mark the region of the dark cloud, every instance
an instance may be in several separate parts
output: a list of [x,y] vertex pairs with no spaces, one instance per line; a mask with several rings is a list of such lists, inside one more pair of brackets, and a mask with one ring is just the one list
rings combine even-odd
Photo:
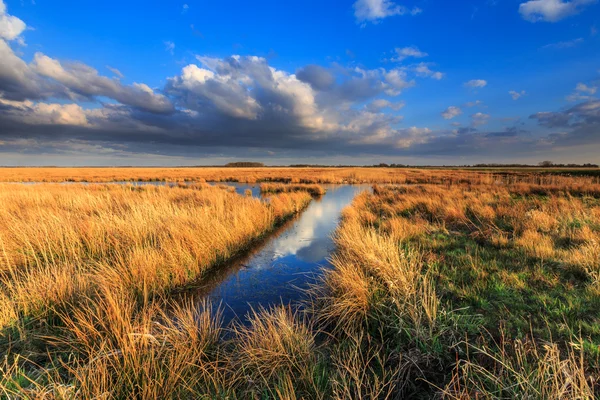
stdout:
[[[164,88],[154,89],[140,83],[126,85],[115,79],[100,75],[98,71],[82,63],[65,63],[40,53],[28,64],[15,54],[9,44],[0,40],[0,153],[43,154],[92,154],[127,158],[135,154],[190,157],[201,155],[219,156],[275,153],[281,156],[301,158],[308,154],[314,157],[328,157],[364,155],[436,157],[447,156],[493,156],[499,154],[537,154],[555,146],[568,146],[598,142],[600,102],[591,100],[562,111],[533,114],[530,118],[550,132],[534,134],[514,127],[499,131],[479,129],[490,120],[489,114],[475,113],[471,126],[449,130],[402,126],[404,118],[396,113],[405,105],[398,95],[415,85],[415,79],[432,75],[421,69],[397,67],[392,69],[379,68],[370,70],[355,67],[307,65],[293,74],[270,66],[266,57],[234,56],[223,58],[197,57],[197,63],[185,66],[179,74],[168,79]],[[84,108],[78,103],[82,100],[95,102],[95,108]],[[106,98],[112,99],[110,103],[99,102]]]
[[332,73],[327,69],[323,67],[316,65],[308,65],[295,72],[298,79],[302,81],[311,85],[313,89],[321,91],[330,89],[335,83],[335,79]]

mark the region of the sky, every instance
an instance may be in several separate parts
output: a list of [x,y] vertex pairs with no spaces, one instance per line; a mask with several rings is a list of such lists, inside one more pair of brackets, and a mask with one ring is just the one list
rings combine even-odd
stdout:
[[173,0],[83,2],[62,0],[0,0],[0,165],[74,165],[216,165],[234,161],[259,161],[269,165],[303,164],[360,165],[395,163],[415,165],[458,165],[482,163],[537,163],[544,160],[565,163],[600,163],[600,4],[599,0],[467,0],[454,2],[438,0],[239,1]]

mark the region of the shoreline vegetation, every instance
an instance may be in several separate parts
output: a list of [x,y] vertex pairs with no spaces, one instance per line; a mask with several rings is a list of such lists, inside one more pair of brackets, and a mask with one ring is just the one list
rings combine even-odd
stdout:
[[[0,184],[0,241],[2,256],[0,260],[0,350],[4,364],[0,381],[0,396],[41,397],[41,386],[53,382],[62,385],[77,382],[77,397],[97,389],[87,372],[93,360],[104,363],[112,362],[107,354],[122,354],[128,344],[140,363],[148,355],[145,328],[152,330],[149,320],[166,316],[164,308],[158,306],[171,290],[195,281],[247,248],[308,205],[312,197],[306,192],[284,193],[271,196],[268,202],[239,195],[227,189],[203,184],[180,187],[136,187],[129,185],[36,185],[32,186]],[[191,325],[196,319],[195,312],[188,308],[189,316]],[[61,398],[61,394],[51,390],[48,395]],[[35,390],[27,395],[29,385]]]
[[260,186],[260,192],[264,194],[290,193],[297,192],[306,192],[310,194],[314,197],[319,197],[325,194],[326,190],[321,185],[315,184],[276,184],[262,183]]
[[582,184],[600,184],[600,169],[596,168],[468,168],[389,168],[359,167],[278,167],[244,168],[202,167],[164,168],[150,167],[146,168],[122,167],[98,168],[75,168],[71,167],[59,168],[34,168],[13,167],[0,169],[0,182],[122,182],[126,181],[137,182],[161,181],[166,182],[232,182],[255,183],[318,184],[347,184],[372,183],[385,184],[454,184],[463,183],[482,184],[513,183],[517,182],[533,184],[561,184],[577,178]]
[[[308,291],[302,309],[275,305],[254,310],[245,324],[224,325],[218,307],[207,303],[173,303],[165,289],[188,279],[181,266],[197,265],[202,253],[212,260],[227,260],[233,252],[221,250],[239,244],[258,220],[267,228],[277,216],[297,212],[311,200],[309,193],[276,187],[269,203],[230,192],[227,188],[196,184],[186,187],[137,187],[129,185],[0,185],[2,255],[0,307],[0,352],[5,358],[0,367],[0,397],[58,398],[351,399],[435,398],[446,399],[594,399],[600,394],[600,184],[595,177],[580,177],[525,175],[500,182],[494,177],[446,170],[448,176],[421,174],[432,182],[409,185],[378,185],[358,195],[344,211],[334,237],[336,249],[331,256],[331,266]],[[375,179],[374,175],[355,174],[363,179]]]

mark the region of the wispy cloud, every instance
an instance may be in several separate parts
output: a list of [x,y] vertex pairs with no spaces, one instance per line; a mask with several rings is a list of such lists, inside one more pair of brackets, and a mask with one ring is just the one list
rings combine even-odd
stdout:
[[112,67],[107,65],[106,68],[110,71],[117,77],[120,79],[124,78],[124,76],[121,72],[121,71],[116,68]]
[[562,41],[548,44],[542,47],[542,49],[565,49],[574,47],[584,42],[584,38],[577,38],[575,39],[566,41]]
[[175,44],[174,42],[170,41],[164,41],[165,49],[168,52],[172,55],[174,54]]

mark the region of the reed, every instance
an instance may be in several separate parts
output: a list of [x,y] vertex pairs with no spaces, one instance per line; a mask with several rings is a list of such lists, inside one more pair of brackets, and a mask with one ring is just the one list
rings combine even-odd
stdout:
[[470,169],[450,168],[378,168],[356,167],[311,167],[301,168],[279,167],[245,168],[222,168],[217,167],[189,168],[0,168],[0,182],[103,182],[127,181],[206,182],[227,182],[313,184],[331,183],[336,184],[376,183],[383,184],[426,184],[457,185],[467,183],[489,185],[523,183],[530,185],[553,185],[558,188],[570,185],[577,187],[595,185],[597,194],[600,181],[600,169],[556,169],[531,168],[527,169],[509,168]]
[[314,197],[318,197],[323,195],[327,192],[321,185],[315,184],[282,184],[264,183],[260,185],[260,189],[261,193],[285,193],[300,192],[304,191],[310,194]]
[[600,230],[598,197],[587,187],[519,184],[506,185],[453,185],[375,186],[372,193],[359,194],[345,213],[335,236],[337,250],[331,261],[333,268],[325,271],[321,281],[310,292],[310,307],[320,330],[327,333],[323,346],[331,356],[332,393],[345,398],[396,398],[400,397],[489,398],[591,399],[598,392],[598,332],[589,322],[598,318],[597,246]]
[[0,284],[3,313],[2,327],[9,323],[15,314],[42,316],[54,307],[64,303],[76,301],[78,296],[86,296],[106,286],[114,290],[125,290],[142,299],[200,279],[214,267],[247,248],[276,225],[309,204],[310,196],[305,193],[280,194],[267,203],[204,185],[197,188],[139,187],[113,185],[67,186],[46,185],[36,186],[3,185],[0,191],[0,238],[3,254],[0,264]]
[[[600,236],[600,195],[593,178],[535,177],[489,182],[490,176],[468,179],[458,171],[442,184],[378,185],[356,197],[346,210],[335,234],[336,250],[319,280],[309,289],[304,307],[278,306],[257,309],[247,316],[247,324],[222,325],[221,311],[209,303],[172,303],[168,291],[204,276],[311,201],[309,192],[276,187],[268,201],[237,195],[225,186],[214,187],[201,183],[171,187],[142,187],[107,185],[0,185],[0,326],[0,353],[0,398],[254,398],[317,399],[468,398],[593,399],[599,394],[600,338],[596,321],[600,320],[599,244]],[[355,170],[352,179],[362,179]]]

